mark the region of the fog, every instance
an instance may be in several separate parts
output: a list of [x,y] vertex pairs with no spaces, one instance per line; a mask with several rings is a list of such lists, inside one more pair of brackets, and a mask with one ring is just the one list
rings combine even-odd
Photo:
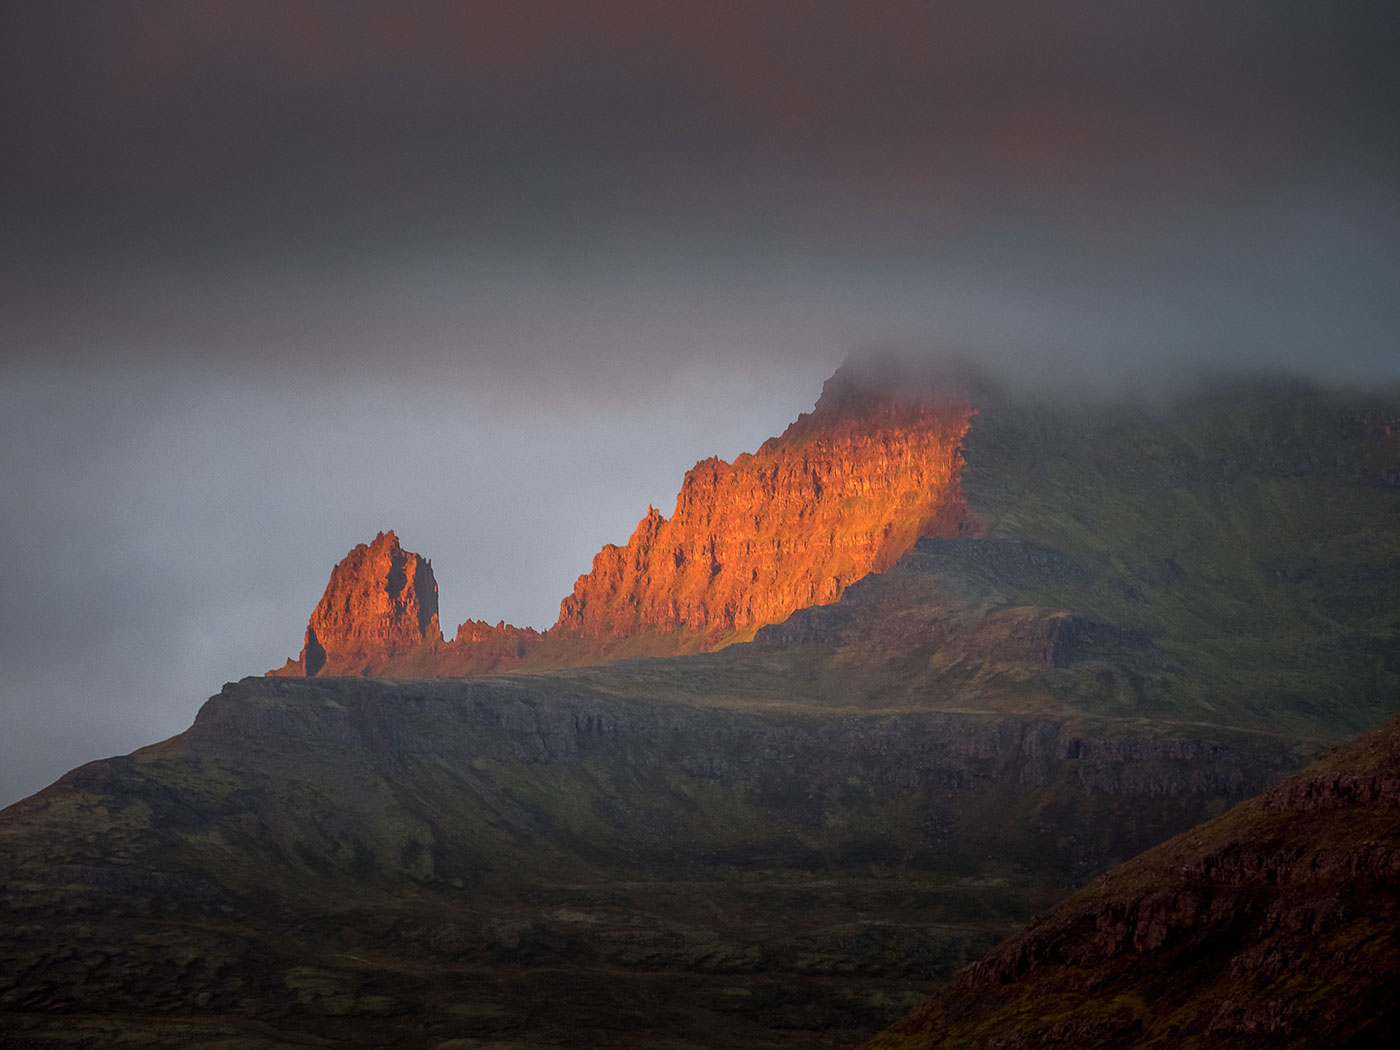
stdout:
[[1203,370],[1263,368],[1361,388],[1400,382],[1396,13],[1384,3],[1074,4],[676,4],[212,3],[10,3],[0,19],[0,192],[0,523],[5,536],[0,597],[0,804],[36,790],[76,764],[180,732],[223,681],[266,670],[293,654],[334,561],[382,528],[434,561],[446,631],[468,617],[544,627],[602,543],[624,541],[650,502],[669,515],[683,472],[699,458],[750,451],[809,407],[848,350],[876,346],[972,355],[1013,384],[1040,391],[1169,393]]

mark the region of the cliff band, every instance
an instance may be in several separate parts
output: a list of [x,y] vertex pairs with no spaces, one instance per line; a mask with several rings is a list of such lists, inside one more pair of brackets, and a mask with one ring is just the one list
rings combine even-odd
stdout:
[[436,621],[437,591],[426,559],[400,549],[392,531],[356,548],[338,565],[309,625],[303,654],[279,674],[429,676],[485,672],[513,666],[569,666],[622,657],[708,651],[751,638],[760,627],[782,621],[799,609],[836,601],[854,581],[892,566],[922,536],[955,536],[966,530],[966,508],[960,492],[961,444],[973,412],[966,396],[935,390],[933,382],[867,365],[845,366],[828,381],[815,407],[754,453],[741,455],[732,463],[710,457],[687,472],[670,519],[651,507],[625,546],[606,545],[561,604],[558,622],[546,632],[469,620],[444,644]]

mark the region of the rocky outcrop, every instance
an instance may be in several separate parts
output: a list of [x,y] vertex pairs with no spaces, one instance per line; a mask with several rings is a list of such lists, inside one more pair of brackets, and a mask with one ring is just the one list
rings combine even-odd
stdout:
[[438,593],[430,562],[417,554],[403,550],[393,531],[378,533],[372,543],[357,545],[335,566],[323,596],[311,616],[305,635],[304,647],[293,671],[307,676],[368,674],[399,654],[443,640],[438,618]]
[[[421,673],[434,676],[449,676],[497,672],[517,667],[530,656],[537,653],[545,635],[531,628],[521,628],[499,621],[495,625],[479,620],[469,620],[460,624],[452,641],[445,646],[420,655]],[[412,671],[411,660],[400,660],[396,669],[402,672]]]
[[736,632],[745,637],[801,608],[835,601],[856,579],[891,567],[921,536],[958,534],[966,513],[959,492],[959,446],[972,414],[966,400],[887,395],[840,374],[829,382],[813,413],[803,415],[779,438],[729,464],[716,458],[701,462],[686,475],[671,519],[650,508],[625,547],[605,546],[562,604],[556,630],[588,637],[626,637],[646,632],[699,634],[708,648]]
[[462,675],[526,666],[569,666],[628,656],[704,651],[751,638],[759,627],[781,621],[800,608],[836,601],[860,577],[889,568],[923,536],[955,536],[966,530],[967,513],[959,490],[960,444],[973,412],[956,382],[902,372],[891,361],[848,363],[828,381],[815,407],[753,454],[741,455],[732,463],[711,457],[687,472],[670,519],[651,507],[625,546],[607,545],[561,604],[558,622],[546,632],[478,621],[462,624],[453,640],[439,647],[440,633],[428,622],[436,611],[436,595],[419,594],[410,581],[426,562],[406,554],[403,571],[388,568],[386,542],[398,551],[392,532],[352,551],[336,572],[308,628],[304,653],[277,674]]

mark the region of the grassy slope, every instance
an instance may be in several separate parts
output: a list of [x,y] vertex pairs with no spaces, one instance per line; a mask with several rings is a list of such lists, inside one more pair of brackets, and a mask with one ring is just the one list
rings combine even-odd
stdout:
[[1020,590],[1019,599],[1068,607],[1091,617],[1146,630],[1168,661],[1180,668],[1169,700],[1175,715],[1340,739],[1374,728],[1391,715],[1400,654],[1400,410],[1393,401],[1359,408],[1354,400],[1290,385],[1192,399],[1172,412],[1126,413],[1115,422],[1082,424],[993,408],[980,439],[968,442],[965,487],[992,540],[1011,537],[1055,548],[1088,571],[1070,581],[1051,579]]

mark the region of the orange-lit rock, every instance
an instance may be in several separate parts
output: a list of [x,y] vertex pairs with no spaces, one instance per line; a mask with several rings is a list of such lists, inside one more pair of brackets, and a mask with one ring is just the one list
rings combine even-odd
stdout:
[[371,544],[358,544],[333,570],[325,592],[311,616],[299,662],[301,672],[308,676],[373,674],[395,655],[443,640],[438,619],[438,593],[430,562],[416,554],[402,549],[393,531],[379,533]]
[[952,535],[962,528],[966,511],[959,490],[960,444],[972,414],[966,400],[891,395],[865,386],[842,371],[829,381],[817,406],[753,455],[741,455],[731,464],[712,457],[687,473],[670,520],[651,508],[625,547],[605,546],[562,604],[556,630],[596,638],[616,638],[651,632],[699,635],[705,648],[751,635],[758,627],[782,620],[799,608],[835,601],[854,580],[889,567],[922,535]]
[[[494,625],[478,620],[469,620],[458,626],[454,640],[423,662],[423,672],[441,675],[464,675],[506,670],[519,665],[536,650],[545,635],[532,628],[519,628],[501,621]],[[395,671],[406,672],[413,669],[413,661],[399,661]]]
[[355,549],[336,569],[308,628],[301,660],[276,673],[418,676],[475,674],[519,667],[570,666],[629,656],[695,652],[750,638],[762,626],[784,620],[797,609],[835,601],[856,579],[891,566],[922,536],[956,534],[966,529],[967,511],[960,492],[961,442],[973,414],[967,397],[885,362],[843,367],[828,381],[816,406],[753,454],[741,455],[731,464],[714,457],[699,463],[686,475],[670,519],[651,507],[625,546],[606,545],[561,604],[559,620],[546,632],[469,620],[444,644],[438,627],[436,589],[428,562],[401,550],[392,532]]

